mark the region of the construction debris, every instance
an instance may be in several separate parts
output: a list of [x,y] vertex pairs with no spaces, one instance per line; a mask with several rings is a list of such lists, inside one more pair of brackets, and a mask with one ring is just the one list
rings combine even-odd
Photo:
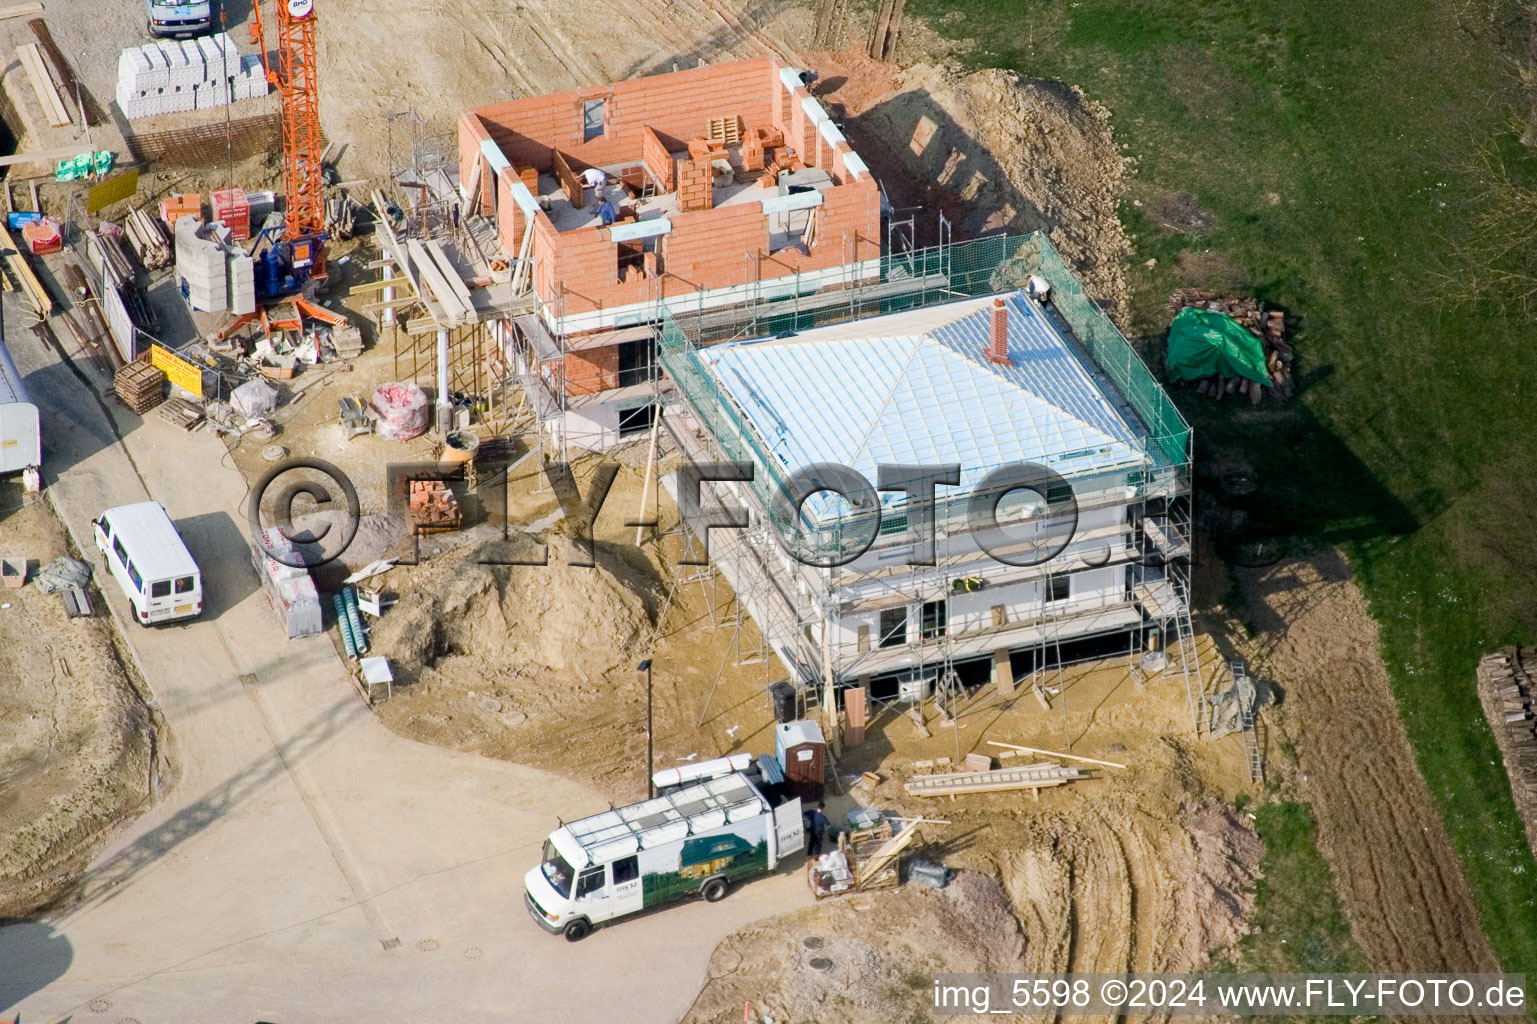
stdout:
[[1233,685],[1207,698],[1211,709],[1209,738],[1215,740],[1232,733],[1244,730],[1246,717],[1251,720],[1256,703],[1257,693],[1254,683],[1245,673],[1233,677]]
[[92,569],[89,563],[77,559],[61,556],[39,570],[34,579],[34,584],[41,593],[48,594],[60,592],[72,587],[82,587],[90,581]]
[[1194,383],[1195,393],[1220,400],[1227,395],[1241,395],[1257,405],[1265,396],[1285,401],[1294,394],[1295,384],[1292,369],[1294,350],[1286,336],[1284,311],[1266,310],[1260,300],[1250,297],[1225,295],[1201,289],[1179,289],[1172,294],[1168,308],[1171,318],[1185,308],[1208,309],[1230,317],[1260,339],[1263,345],[1267,368],[1272,384],[1268,386],[1238,377],[1209,377]]
[[377,417],[376,431],[380,437],[390,440],[410,440],[425,432],[428,424],[428,403],[425,393],[416,384],[395,382],[382,385],[374,393],[369,405]]
[[1537,852],[1537,647],[1509,647],[1481,658],[1477,671],[1477,686],[1479,698],[1502,755],[1513,797],[1524,824],[1529,844]]

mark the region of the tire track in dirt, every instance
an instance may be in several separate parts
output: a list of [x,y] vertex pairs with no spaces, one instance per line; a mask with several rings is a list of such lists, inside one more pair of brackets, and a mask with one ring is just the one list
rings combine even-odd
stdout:
[[1278,734],[1289,739],[1297,753],[1298,787],[1314,809],[1320,850],[1330,863],[1355,938],[1375,968],[1382,971],[1499,971],[1499,966],[1482,928],[1466,881],[1404,732],[1381,657],[1377,628],[1341,554],[1333,553],[1238,574],[1248,607],[1260,630],[1249,652],[1257,669],[1285,689],[1286,703],[1275,711]]

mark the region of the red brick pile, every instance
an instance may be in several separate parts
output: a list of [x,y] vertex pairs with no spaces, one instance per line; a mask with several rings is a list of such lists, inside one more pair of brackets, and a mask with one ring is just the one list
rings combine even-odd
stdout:
[[412,480],[410,483],[408,513],[414,531],[458,529],[461,522],[461,510],[453,493],[444,482],[436,480]]

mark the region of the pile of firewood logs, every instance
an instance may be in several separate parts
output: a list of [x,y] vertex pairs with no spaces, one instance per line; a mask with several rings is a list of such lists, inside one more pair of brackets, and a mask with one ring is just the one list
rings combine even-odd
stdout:
[[1208,309],[1230,316],[1262,341],[1271,382],[1270,387],[1239,377],[1214,376],[1194,382],[1194,390],[1200,395],[1213,397],[1220,401],[1226,394],[1246,397],[1256,406],[1264,397],[1285,401],[1294,393],[1294,380],[1292,372],[1293,349],[1285,336],[1285,317],[1282,311],[1266,311],[1260,301],[1254,298],[1224,295],[1200,289],[1180,289],[1172,295],[1169,306],[1171,317],[1187,307]]

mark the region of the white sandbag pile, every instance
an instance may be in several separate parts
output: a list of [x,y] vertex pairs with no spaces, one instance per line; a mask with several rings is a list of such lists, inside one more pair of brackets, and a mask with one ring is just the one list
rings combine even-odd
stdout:
[[224,106],[239,100],[264,96],[269,88],[259,55],[240,55],[227,32],[186,40],[160,40],[121,51],[116,90],[117,103],[127,118],[132,119]]

